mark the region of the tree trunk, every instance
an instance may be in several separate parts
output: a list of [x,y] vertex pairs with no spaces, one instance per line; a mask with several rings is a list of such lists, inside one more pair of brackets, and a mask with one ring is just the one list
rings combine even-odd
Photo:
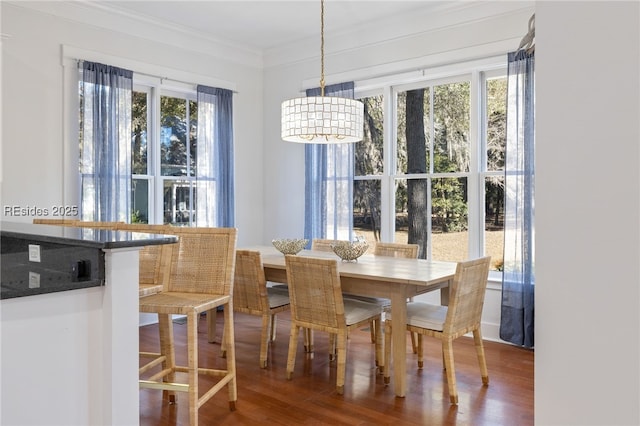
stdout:
[[[427,173],[427,149],[424,124],[424,89],[409,90],[406,95],[406,129],[407,151],[407,173]],[[419,244],[419,258],[426,258],[427,250],[428,226],[428,181],[424,179],[408,179],[407,184],[408,236],[408,242]]]

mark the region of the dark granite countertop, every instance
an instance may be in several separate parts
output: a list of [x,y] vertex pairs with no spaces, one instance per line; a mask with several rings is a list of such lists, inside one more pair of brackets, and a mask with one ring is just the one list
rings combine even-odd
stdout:
[[77,246],[110,249],[174,243],[178,241],[177,236],[135,232],[85,228],[79,228],[64,226],[10,222],[1,221],[0,226],[0,235],[6,236],[33,239],[40,241],[67,244],[72,244]]
[[[0,222],[1,250],[0,299],[6,299],[93,287],[105,285],[104,250],[112,249],[141,247],[149,245],[171,244],[178,241],[178,236],[121,231],[9,222]],[[37,250],[38,261],[31,259],[31,249]]]

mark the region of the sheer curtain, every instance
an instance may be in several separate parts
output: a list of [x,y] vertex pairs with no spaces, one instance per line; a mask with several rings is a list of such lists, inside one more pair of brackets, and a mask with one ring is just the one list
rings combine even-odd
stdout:
[[235,226],[234,171],[233,120],[232,99],[233,93],[229,90],[198,85],[197,90],[198,114],[196,161],[196,226],[210,226],[231,227]]
[[520,50],[508,55],[507,139],[506,143],[505,180],[505,225],[504,268],[502,288],[502,302],[500,332],[500,338],[515,344],[532,348],[534,344],[534,298],[535,278],[534,243],[535,239],[534,214],[534,186],[535,168],[534,164],[535,134],[534,124],[535,116],[534,54]]
[[[353,187],[354,165],[354,148],[352,143],[345,144],[306,144],[305,149],[305,225],[304,236],[310,240],[316,238],[323,238],[353,240]],[[354,98],[354,82],[346,82],[325,87],[325,96],[337,96],[345,98]],[[307,90],[306,96],[320,96],[319,88]]]
[[81,118],[80,165],[81,191],[80,216],[82,220],[101,221],[130,221],[131,176],[132,71],[98,63],[82,61],[78,63],[80,68]]

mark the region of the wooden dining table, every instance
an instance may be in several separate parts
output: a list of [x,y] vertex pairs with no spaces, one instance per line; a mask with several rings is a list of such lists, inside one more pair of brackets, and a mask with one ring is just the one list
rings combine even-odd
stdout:
[[[323,258],[334,258],[338,260],[338,266],[343,292],[352,294],[389,299],[391,303],[391,311],[396,330],[405,330],[407,317],[406,304],[408,298],[431,291],[440,290],[441,305],[448,305],[448,287],[455,274],[456,262],[450,262],[419,259],[409,259],[365,254],[355,261],[341,261],[338,256],[331,252],[304,250],[296,255]],[[407,333],[403,332],[392,333],[392,358],[394,391],[397,397],[405,397],[407,388],[406,373]],[[249,247],[261,252],[266,279],[271,282],[286,283],[287,281],[284,255],[279,252],[272,246]]]

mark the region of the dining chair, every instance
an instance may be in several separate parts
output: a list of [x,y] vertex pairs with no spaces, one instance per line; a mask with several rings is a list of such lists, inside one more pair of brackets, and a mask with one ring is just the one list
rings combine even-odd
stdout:
[[333,252],[331,245],[337,242],[343,240],[329,239],[325,239],[315,238],[317,239],[312,239],[311,250],[319,251],[332,252]]
[[[145,379],[140,378],[139,387],[188,392],[190,426],[198,425],[198,408],[226,385],[228,390],[229,407],[233,412],[237,398],[237,392],[233,312],[233,293],[235,258],[235,251],[237,232],[236,228],[191,228],[171,227],[164,233],[177,235],[179,239],[177,245],[172,252],[169,277],[164,291],[139,299],[140,312],[158,314],[161,350],[161,356],[155,361],[155,365],[162,363],[165,368]],[[198,320],[201,313],[217,308],[223,306],[224,320],[223,343],[226,349],[226,369],[213,369],[200,366],[198,358]],[[187,323],[187,366],[176,365],[173,343],[173,325],[170,315],[185,315]],[[203,392],[199,392],[199,374],[217,377],[220,379]],[[188,373],[188,383],[176,383],[177,372]],[[141,369],[141,375],[155,366],[150,363],[148,368]],[[169,398],[174,399],[175,395],[170,394]]]
[[394,243],[382,242],[377,242],[374,249],[374,255],[394,257],[407,258],[417,258],[419,250],[419,245],[417,244]]
[[[316,238],[312,239],[311,250],[316,251],[320,251],[333,253],[333,249],[331,247],[332,244],[338,241],[342,241],[343,240],[330,239],[326,239]],[[310,353],[313,352],[313,341],[314,343],[313,330],[311,329],[304,329],[304,347],[305,351]],[[288,285],[276,284],[270,287],[277,291],[283,291],[288,293]],[[374,339],[372,336],[372,343]]]
[[[336,389],[338,394],[343,394],[344,390],[346,367],[346,353],[347,333],[352,329],[368,323],[373,319],[380,321],[382,310],[378,305],[355,300],[343,300],[339,272],[337,259],[324,259],[286,255],[285,260],[291,307],[291,329],[286,372],[287,379],[291,379],[294,371],[298,339],[300,328],[330,333],[330,359],[337,359],[337,368]],[[382,339],[379,332],[376,338],[376,359],[380,358]]]
[[[139,253],[139,296],[142,297],[151,295],[159,292],[164,289],[164,277],[170,273],[170,264],[172,245],[151,245],[142,247]],[[171,228],[166,225],[158,225],[142,223],[119,223],[116,227],[117,230],[134,232],[167,234],[171,234]]]
[[[417,244],[391,243],[377,242],[375,246],[373,254],[378,256],[382,256],[406,258],[417,258],[419,246]],[[359,295],[345,294],[345,298],[361,300],[370,303],[375,303],[381,306],[385,311],[389,310],[391,303],[389,299],[383,298],[364,296]],[[376,327],[382,328],[381,324],[372,321],[370,326],[371,342],[375,344],[375,339]],[[415,354],[417,351],[417,344],[415,338],[412,333],[412,345]]]
[[[262,320],[260,351],[260,368],[266,368],[267,364],[269,342],[275,340],[276,332],[276,314],[288,310],[290,305],[288,292],[284,292],[268,287],[266,281],[260,252],[251,250],[237,250],[234,279],[233,304],[234,311],[251,315],[260,316]],[[226,348],[223,348],[223,356],[226,352]]]
[[[401,243],[377,242],[374,249],[374,255],[405,258],[418,258],[419,248],[419,244]],[[410,333],[412,348],[414,353],[417,353],[417,333]],[[390,308],[390,304],[386,304],[384,308]],[[413,301],[413,298],[409,298],[409,301]]]
[[[422,302],[411,302],[407,304],[407,331],[418,333],[418,369],[423,368],[423,353],[422,336],[430,336],[440,339],[442,343],[443,360],[446,373],[450,400],[453,405],[458,403],[453,352],[452,344],[455,339],[471,332],[473,336],[483,384],[487,386],[489,380],[481,332],[481,318],[491,258],[487,257],[457,263],[456,273],[449,288],[449,306],[434,305]],[[392,328],[392,314],[385,317],[385,365],[390,366],[390,360],[391,352],[390,347]],[[385,384],[390,382],[390,368],[385,368],[384,373]]]

